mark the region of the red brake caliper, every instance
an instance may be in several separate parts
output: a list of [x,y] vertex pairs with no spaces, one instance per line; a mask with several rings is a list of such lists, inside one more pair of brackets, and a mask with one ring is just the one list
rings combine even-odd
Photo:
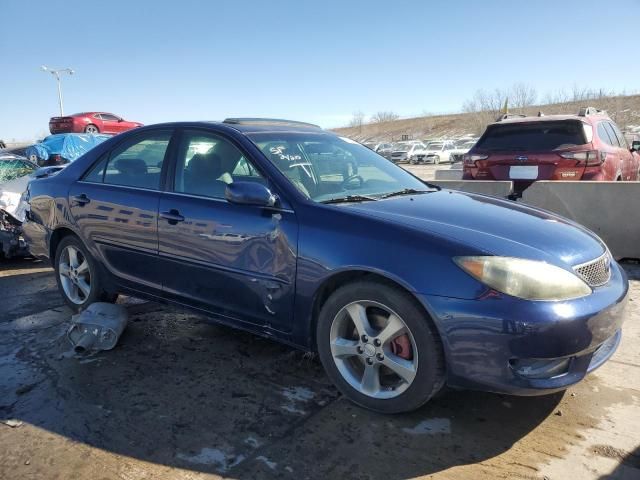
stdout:
[[393,354],[405,359],[411,360],[413,356],[412,351],[410,340],[407,334],[404,334],[395,338],[391,342],[391,349]]

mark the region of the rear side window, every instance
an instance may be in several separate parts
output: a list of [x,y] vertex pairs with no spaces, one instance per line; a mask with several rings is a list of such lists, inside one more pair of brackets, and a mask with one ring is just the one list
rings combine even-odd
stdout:
[[578,121],[554,121],[552,122],[517,123],[498,124],[489,126],[486,132],[476,145],[477,149],[492,151],[544,151],[568,148],[587,143],[582,123]]
[[628,148],[627,145],[626,139],[625,139],[623,134],[622,133],[614,123],[609,123],[608,125],[613,132],[617,139],[620,146],[620,147],[624,148]]
[[137,137],[116,148],[111,153],[103,177],[103,183],[156,190],[160,188],[160,177],[165,155],[171,136],[171,131],[163,131],[159,132],[151,132],[144,136]]
[[600,122],[597,127],[598,136],[600,140],[609,145],[618,147],[618,143],[616,138],[613,132],[607,126],[606,122]]

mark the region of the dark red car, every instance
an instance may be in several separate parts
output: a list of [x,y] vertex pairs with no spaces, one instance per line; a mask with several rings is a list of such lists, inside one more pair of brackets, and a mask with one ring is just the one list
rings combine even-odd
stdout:
[[49,129],[52,134],[63,133],[93,133],[116,134],[135,128],[142,126],[144,124],[137,122],[127,121],[120,117],[111,113],[101,112],[84,112],[62,117],[52,117],[49,122]]
[[589,108],[583,108],[578,115],[556,115],[529,117],[506,118],[489,125],[475,146],[464,156],[463,180],[513,180],[515,192],[520,192],[537,180],[640,181],[640,158],[627,143],[622,133],[605,112]]

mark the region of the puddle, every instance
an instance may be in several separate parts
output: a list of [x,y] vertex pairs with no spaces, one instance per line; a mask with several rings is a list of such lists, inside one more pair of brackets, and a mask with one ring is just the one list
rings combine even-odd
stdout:
[[213,466],[218,470],[224,472],[237,465],[245,459],[245,455],[229,455],[221,450],[213,448],[202,448],[198,454],[190,455],[179,453],[175,457],[188,462],[203,465],[209,465]]
[[256,460],[263,462],[266,465],[272,470],[275,470],[277,467],[277,463],[269,460],[264,456],[258,456],[260,457],[256,457]]
[[286,411],[292,413],[303,415],[307,413],[300,405],[302,403],[306,403],[314,399],[315,393],[311,390],[305,387],[287,387],[282,390],[281,394],[289,401],[281,406],[281,408]]
[[415,435],[449,434],[451,433],[451,423],[449,419],[445,418],[432,418],[421,422],[412,428],[403,428],[403,432]]

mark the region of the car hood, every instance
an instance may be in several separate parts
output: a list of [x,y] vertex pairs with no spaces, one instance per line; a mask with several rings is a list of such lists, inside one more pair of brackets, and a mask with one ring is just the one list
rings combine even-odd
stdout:
[[549,212],[514,202],[493,197],[447,190],[430,193],[390,198],[386,200],[348,204],[348,208],[362,215],[373,217],[452,239],[490,254],[535,259],[563,266],[580,264],[595,259],[604,253],[606,247],[596,235],[575,223]]

